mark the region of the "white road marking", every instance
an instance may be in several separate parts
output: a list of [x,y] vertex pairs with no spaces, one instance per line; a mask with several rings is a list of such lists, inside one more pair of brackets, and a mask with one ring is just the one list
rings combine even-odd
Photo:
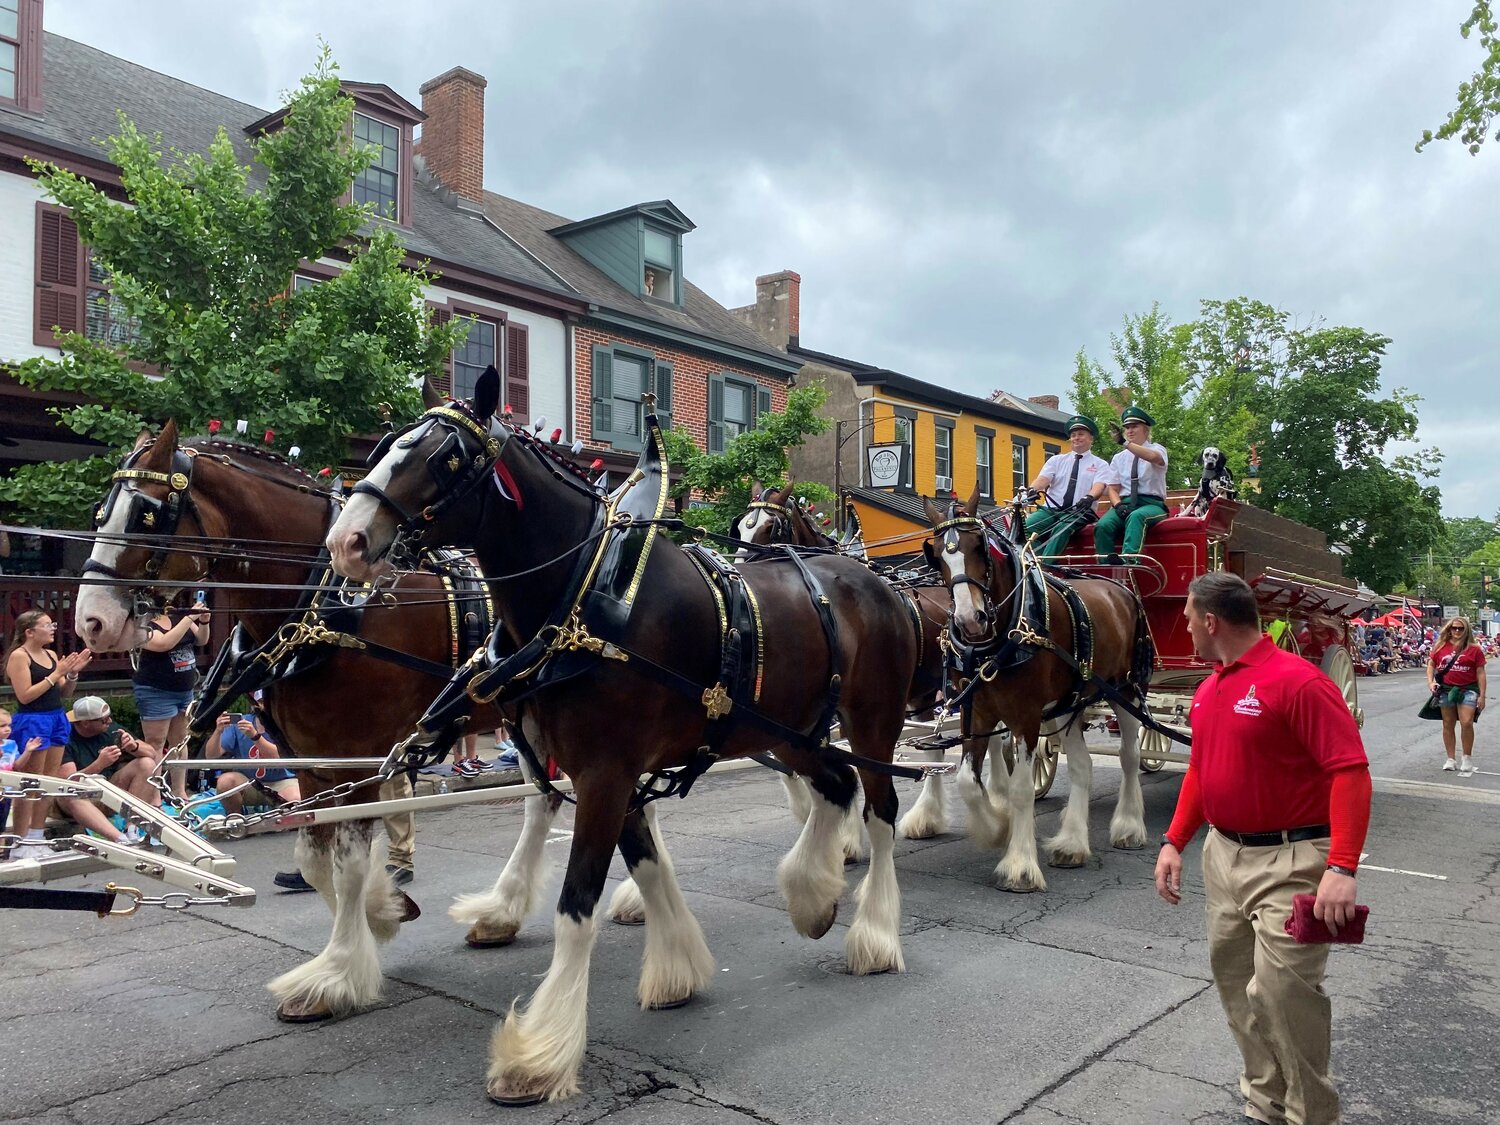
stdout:
[[1362,852],[1360,858],[1360,871],[1371,870],[1434,879],[1440,881],[1448,881],[1448,876],[1402,869],[1398,869],[1366,864],[1364,861],[1370,853]]

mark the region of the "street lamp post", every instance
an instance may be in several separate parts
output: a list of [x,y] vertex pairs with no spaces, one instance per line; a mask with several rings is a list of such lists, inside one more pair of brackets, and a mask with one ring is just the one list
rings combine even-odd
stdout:
[[836,496],[836,526],[841,536],[845,528],[845,517],[842,493],[842,450],[846,442],[867,429],[871,429],[881,420],[872,416],[870,419],[849,424],[842,419],[835,419],[835,450],[834,485]]

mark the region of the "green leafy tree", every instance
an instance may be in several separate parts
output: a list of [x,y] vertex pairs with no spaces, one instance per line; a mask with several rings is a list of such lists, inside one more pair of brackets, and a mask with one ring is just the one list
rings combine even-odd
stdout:
[[[1434,140],[1446,140],[1457,136],[1472,155],[1477,154],[1487,138],[1489,129],[1500,114],[1500,39],[1490,0],[1476,0],[1472,13],[1460,26],[1460,33],[1467,40],[1476,29],[1483,56],[1479,68],[1469,80],[1460,84],[1457,93],[1457,104],[1447,119],[1436,131],[1424,130],[1422,138],[1415,146],[1418,152]],[[1496,139],[1500,141],[1500,130],[1496,131]]]
[[1434,475],[1440,456],[1430,449],[1397,456],[1387,454],[1389,443],[1415,438],[1417,398],[1399,389],[1383,396],[1378,383],[1388,338],[1356,328],[1295,327],[1284,312],[1262,302],[1241,298],[1201,303],[1197,321],[1173,328],[1155,305],[1149,313],[1127,319],[1124,332],[1111,338],[1115,377],[1080,351],[1074,373],[1075,405],[1094,408],[1102,424],[1127,400],[1144,406],[1158,421],[1152,438],[1168,447],[1172,487],[1196,484],[1195,457],[1205,444],[1223,449],[1238,480],[1247,478],[1251,451],[1258,452],[1260,495],[1250,497],[1256,504],[1316,528],[1351,549],[1349,572],[1382,592],[1416,578],[1415,556],[1440,543],[1444,534],[1437,488],[1425,482]]
[[[683,470],[673,495],[684,498],[695,493],[706,499],[707,505],[688,508],[683,515],[687,522],[721,534],[747,510],[753,481],[776,487],[786,482],[789,450],[801,445],[808,436],[826,432],[830,423],[818,414],[827,396],[822,386],[807,385],[790,391],[785,412],[759,416],[756,427],[731,440],[722,454],[708,454],[699,449],[685,429],[679,428],[666,435],[669,461]],[[818,482],[797,482],[797,491],[828,513],[833,510],[833,491]]]
[[[215,417],[232,431],[235,419],[246,419],[255,440],[272,429],[276,448],[300,446],[305,464],[337,464],[346,452],[349,435],[376,430],[383,402],[408,415],[420,409],[413,376],[437,375],[464,325],[434,326],[421,298],[426,274],[402,268],[405,251],[386,228],[361,236],[368,209],[339,202],[374,153],[352,147],[347,134],[354,103],[341,94],[335,66],[325,46],[315,69],[289,97],[282,124],[251,142],[255,163],[243,167],[222,127],[207,153],[163,152],[160,136],[147,136],[122,114],[118,133],[103,145],[119,170],[128,203],[115,202],[86,179],[51,165],[32,164],[49,196],[70,210],[84,242],[111,279],[112,319],[134,326],[130,338],[106,343],[73,333],[62,337],[62,358],[32,358],[18,365],[17,376],[27,387],[84,394],[88,404],[52,410],[66,428],[101,443],[107,452],[81,461],[24,466],[0,484],[0,498],[15,505],[20,516],[55,525],[83,523],[119,457],[143,428],[174,417],[185,434],[201,431]],[[350,266],[331,280],[300,290],[289,288],[297,265],[342,247],[351,252]]]

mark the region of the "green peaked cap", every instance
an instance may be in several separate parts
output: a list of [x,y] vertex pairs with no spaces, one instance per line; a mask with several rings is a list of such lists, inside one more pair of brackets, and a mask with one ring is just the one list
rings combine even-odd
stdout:
[[1139,421],[1150,427],[1154,427],[1155,423],[1153,418],[1143,409],[1137,406],[1130,406],[1121,414],[1121,423]]
[[1085,429],[1096,439],[1099,435],[1096,424],[1092,418],[1079,414],[1068,418],[1067,427],[1069,433],[1076,429]]

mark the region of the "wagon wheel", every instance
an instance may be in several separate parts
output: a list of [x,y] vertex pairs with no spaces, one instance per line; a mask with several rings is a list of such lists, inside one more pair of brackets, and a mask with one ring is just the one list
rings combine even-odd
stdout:
[[1324,651],[1320,666],[1322,670],[1339,688],[1350,711],[1358,726],[1362,728],[1365,714],[1358,704],[1357,678],[1355,674],[1352,658],[1344,647],[1336,645]]
[[1153,773],[1161,770],[1165,764],[1165,754],[1171,750],[1171,740],[1158,731],[1143,726],[1140,733],[1140,769],[1144,772]]
[[1300,648],[1290,621],[1273,622],[1269,631],[1276,646],[1295,655],[1300,655]]
[[1044,736],[1039,743],[1033,761],[1033,774],[1035,798],[1040,799],[1048,793],[1054,782],[1057,769],[1060,747],[1060,741],[1054,736]]

